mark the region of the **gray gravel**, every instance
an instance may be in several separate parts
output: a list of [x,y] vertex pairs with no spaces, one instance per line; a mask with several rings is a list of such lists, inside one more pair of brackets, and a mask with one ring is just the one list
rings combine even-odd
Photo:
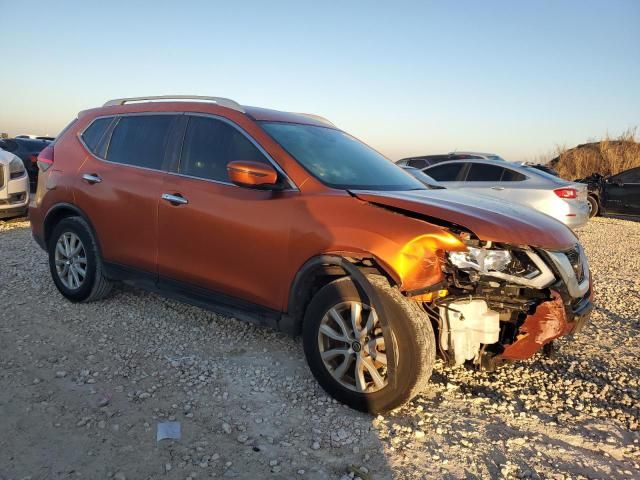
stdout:
[[[102,303],[74,305],[61,298],[49,276],[45,254],[31,241],[28,221],[0,222],[0,479],[112,478],[117,479],[167,478],[307,478],[311,479],[386,478],[640,478],[639,390],[640,366],[640,223],[598,217],[578,233],[588,252],[596,283],[596,311],[590,325],[573,341],[562,341],[555,359],[539,357],[506,367],[492,374],[436,366],[431,389],[403,408],[382,418],[357,413],[329,399],[314,381],[305,364],[300,340],[127,287],[118,287],[112,297]],[[183,438],[155,443],[158,422],[180,421]]]

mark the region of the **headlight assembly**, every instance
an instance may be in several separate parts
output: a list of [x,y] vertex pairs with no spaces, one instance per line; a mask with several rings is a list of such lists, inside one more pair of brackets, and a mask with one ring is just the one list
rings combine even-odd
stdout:
[[466,251],[448,253],[449,262],[455,267],[463,271],[476,272],[484,276],[501,279],[512,283],[540,289],[548,286],[555,280],[555,276],[539,255],[532,250],[514,249],[516,250],[484,248],[468,246]]
[[468,247],[468,250],[463,252],[453,252],[449,253],[449,258],[452,264],[461,269],[467,269],[471,268],[480,272],[499,271],[504,271],[512,260],[512,256],[509,250],[490,250],[482,248]]
[[12,179],[21,177],[25,173],[25,169],[22,160],[18,157],[14,157],[9,164],[10,178]]

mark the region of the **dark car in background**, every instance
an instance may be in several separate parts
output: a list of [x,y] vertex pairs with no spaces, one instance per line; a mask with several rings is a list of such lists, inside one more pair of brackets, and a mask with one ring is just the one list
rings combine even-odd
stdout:
[[577,179],[576,182],[586,183],[588,188],[588,197],[591,217],[604,213],[609,213],[625,215],[640,215],[640,167],[636,167],[611,176],[605,176],[595,173],[587,177],[581,179]]
[[30,188],[33,193],[37,184],[38,171],[37,162],[37,155],[52,142],[50,140],[40,139],[36,139],[21,137],[6,139],[0,139],[0,148],[11,153],[21,158],[29,176]]

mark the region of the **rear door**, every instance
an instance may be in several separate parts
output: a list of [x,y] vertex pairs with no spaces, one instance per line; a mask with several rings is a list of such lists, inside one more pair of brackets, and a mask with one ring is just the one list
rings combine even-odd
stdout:
[[88,215],[96,231],[105,261],[123,266],[132,267],[156,275],[158,205],[168,160],[167,147],[173,127],[180,115],[155,113],[151,114],[132,114],[115,117],[98,118],[84,130],[80,137],[89,152],[77,172],[75,195],[76,204]]
[[605,208],[608,212],[626,214],[631,214],[636,215],[640,214],[640,166],[618,174],[607,179],[604,190],[604,200]]
[[504,168],[496,165],[470,162],[463,186],[465,192],[471,192],[505,199],[509,193],[509,189],[500,183],[504,172]]
[[467,170],[465,162],[449,162],[449,161],[434,165],[423,170],[425,174],[429,175],[431,177],[447,188],[458,188],[463,186],[463,180]]
[[[217,298],[218,303],[224,304],[231,297],[279,311],[286,286],[283,279],[288,256],[291,216],[298,190],[290,186],[281,191],[262,190],[240,187],[230,182],[226,168],[231,160],[246,160],[273,164],[263,149],[235,124],[223,118],[209,115],[185,114],[186,126],[178,165],[175,172],[168,176],[161,193],[171,196],[159,204],[159,246],[158,259],[160,283],[164,288],[180,289],[191,286],[220,294]],[[283,185],[289,185],[282,177]]]

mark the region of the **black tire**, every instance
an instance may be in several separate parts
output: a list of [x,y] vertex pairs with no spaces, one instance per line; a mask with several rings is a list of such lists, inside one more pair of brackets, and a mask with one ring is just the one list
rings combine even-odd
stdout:
[[[56,286],[63,296],[73,302],[90,302],[99,300],[106,297],[111,292],[112,284],[104,275],[103,263],[98,246],[91,229],[87,223],[81,216],[65,217],[54,227],[48,243],[49,264],[52,277]],[[57,271],[55,261],[55,251],[57,243],[61,236],[69,232],[78,236],[85,250],[87,262],[86,267],[86,275],[78,288],[72,289],[64,285]]]
[[322,359],[318,339],[318,332],[323,318],[330,309],[345,301],[357,301],[370,305],[365,296],[349,277],[340,278],[326,285],[313,298],[305,313],[303,329],[303,341],[306,358],[312,373],[324,390],[334,398],[357,410],[374,413],[381,413],[398,407],[409,401],[427,386],[435,360],[435,339],[430,320],[424,310],[415,302],[408,300],[395,288],[391,287],[383,277],[371,276],[370,280],[386,310],[392,317],[385,319],[390,328],[393,336],[396,359],[396,382],[390,382],[380,390],[370,393],[358,392],[345,387],[332,376]]
[[589,218],[595,217],[599,214],[600,206],[599,208],[599,203],[597,198],[591,195],[588,195],[588,200],[590,207]]

